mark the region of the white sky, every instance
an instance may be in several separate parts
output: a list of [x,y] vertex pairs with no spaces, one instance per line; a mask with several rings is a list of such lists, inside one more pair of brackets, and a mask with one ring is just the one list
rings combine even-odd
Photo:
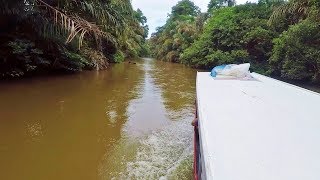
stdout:
[[[134,9],[140,8],[144,14],[147,18],[149,27],[149,35],[154,32],[156,28],[165,24],[167,17],[167,13],[168,15],[171,11],[172,6],[176,5],[179,0],[132,0],[132,2]],[[207,6],[210,0],[192,0],[195,4],[196,5],[202,9],[200,10],[204,12],[207,10]],[[237,4],[242,4],[248,1],[251,2],[256,2],[259,0],[236,0]]]

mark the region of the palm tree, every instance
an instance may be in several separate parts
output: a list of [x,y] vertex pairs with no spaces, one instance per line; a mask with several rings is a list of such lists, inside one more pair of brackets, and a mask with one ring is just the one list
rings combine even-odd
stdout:
[[[67,32],[66,43],[70,43],[73,39],[77,38],[79,44],[79,48],[82,46],[84,37],[87,36],[94,37],[99,46],[101,43],[101,38],[110,42],[116,44],[116,37],[120,35],[127,26],[124,15],[128,15],[130,16],[132,12],[130,1],[126,0],[112,0],[105,3],[98,0],[85,0],[75,1],[61,0],[57,1],[39,0],[0,0],[0,4],[2,8],[0,13],[2,14],[22,16],[29,15],[30,18],[35,17],[33,13],[37,13],[41,14],[41,19],[39,18],[33,21],[35,25],[40,31],[40,33],[45,35],[52,34],[60,35],[58,32],[51,32],[57,28],[39,27],[39,25],[46,26],[50,26],[55,25],[59,27],[59,31],[63,30]],[[45,23],[38,22],[41,20],[45,22]],[[119,13],[128,12],[125,14],[121,14]],[[56,2],[54,3],[48,3],[50,2]]]
[[292,20],[291,24],[292,24],[296,23],[302,19],[305,19],[315,14],[319,17],[319,10],[320,4],[318,0],[289,0],[289,2],[283,4],[277,7],[274,11],[269,20],[269,24],[271,24],[277,20],[277,19],[285,17],[289,15],[289,17],[290,15]]
[[[105,68],[108,62],[113,60],[115,54],[125,52],[125,54],[136,55],[137,49],[141,48],[142,44],[145,42],[143,28],[135,18],[133,9],[130,0],[75,0],[77,1],[63,0],[0,0],[0,36],[3,43],[7,43],[13,39],[26,39],[37,43],[39,48],[45,51],[48,58],[56,65],[56,59],[63,59],[62,56],[68,58],[70,57],[65,55],[72,51],[72,53],[83,56],[92,62],[97,69]],[[83,48],[81,51],[77,50]]]
[[235,0],[210,0],[209,4],[208,5],[208,12],[210,12],[214,9],[219,9],[219,8],[228,6],[229,7],[233,6],[237,3],[236,2]]

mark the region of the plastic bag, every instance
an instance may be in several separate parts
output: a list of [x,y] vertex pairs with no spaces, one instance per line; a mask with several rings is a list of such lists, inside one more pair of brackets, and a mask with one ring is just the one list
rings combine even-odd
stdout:
[[242,78],[251,77],[249,70],[250,66],[250,63],[247,63],[243,64],[238,64],[240,65],[235,64],[223,65],[214,67],[211,72],[211,76],[214,77],[220,77],[237,78]]

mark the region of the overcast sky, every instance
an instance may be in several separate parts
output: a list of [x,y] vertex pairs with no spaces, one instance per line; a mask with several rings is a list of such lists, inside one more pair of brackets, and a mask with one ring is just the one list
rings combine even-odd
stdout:
[[[150,31],[149,30],[149,35],[154,32],[156,28],[165,24],[167,16],[167,14],[171,12],[171,8],[180,0],[132,0],[132,2],[134,9],[140,8],[144,14],[147,18]],[[207,10],[207,6],[210,0],[192,0],[197,6],[201,8],[201,11],[205,12]],[[257,2],[257,0],[236,0],[237,4],[242,4],[246,2],[246,1],[253,2]]]

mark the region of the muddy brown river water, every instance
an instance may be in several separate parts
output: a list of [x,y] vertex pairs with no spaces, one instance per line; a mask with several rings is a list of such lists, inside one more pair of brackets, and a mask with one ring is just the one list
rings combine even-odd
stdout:
[[41,77],[1,83],[0,92],[0,179],[54,180],[75,179],[79,180],[98,179],[190,179],[192,175],[192,127],[190,123],[193,117],[193,104],[195,97],[195,83],[196,71],[182,65],[162,62],[151,59],[142,59],[133,64],[125,63],[116,65],[105,71],[95,72],[95,71],[63,76]]
[[[108,70],[96,72],[94,71],[62,76],[40,77],[0,83],[0,180],[70,180],[149,179],[192,179],[192,146],[193,130],[190,124],[193,118],[195,91],[196,70],[177,64],[168,63],[149,59],[141,59],[131,63],[116,64]],[[313,90],[320,92],[320,88],[306,87]]]

